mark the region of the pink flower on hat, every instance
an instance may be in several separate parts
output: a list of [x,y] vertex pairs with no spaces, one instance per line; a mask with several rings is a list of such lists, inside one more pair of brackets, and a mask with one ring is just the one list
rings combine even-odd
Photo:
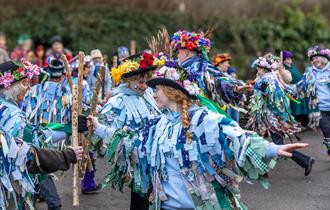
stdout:
[[14,81],[14,77],[11,73],[7,72],[5,72],[0,78],[0,85],[2,85],[6,88],[10,87],[12,82]]
[[31,79],[34,76],[40,75],[40,67],[27,61],[24,61],[23,63],[27,71],[26,74],[27,77]]
[[23,68],[21,67],[16,70],[20,75],[24,77],[25,75],[26,77],[26,70]]

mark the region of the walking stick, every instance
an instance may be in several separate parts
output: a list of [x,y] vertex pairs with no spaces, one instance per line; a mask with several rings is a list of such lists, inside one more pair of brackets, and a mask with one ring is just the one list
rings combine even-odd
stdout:
[[135,40],[131,40],[130,45],[130,55],[135,55],[136,53],[136,41]]
[[[78,69],[78,115],[81,115],[82,113],[82,105],[83,79],[84,58],[84,54],[83,52],[79,52],[78,55],[79,60]],[[83,178],[85,172],[85,168],[82,161],[79,161],[79,178]],[[84,133],[79,133],[78,136],[78,144],[84,147],[85,143],[85,138]],[[87,157],[83,157],[89,159],[90,159],[88,152],[87,153]],[[89,151],[89,147],[88,150],[86,151]]]
[[113,68],[117,68],[118,64],[117,66],[118,62],[118,56],[113,56],[113,60],[112,65]]
[[70,88],[72,94],[73,92],[73,83],[71,73],[69,66],[68,61],[65,55],[63,54],[62,53],[61,58],[63,61],[66,73],[66,75]]
[[[77,146],[79,145],[78,141],[79,136],[78,135],[78,87],[77,85],[73,85],[73,97],[72,116],[72,146]],[[73,206],[79,206],[79,185],[78,181],[79,171],[79,165],[78,163],[74,165],[73,178],[72,189],[73,187]]]
[[[84,54],[81,52],[79,52],[79,57],[78,78],[78,83],[77,85],[73,85],[73,96],[72,117],[72,146],[77,146],[82,145],[81,142],[83,134],[78,133],[78,116],[81,114],[82,110],[82,74],[83,70]],[[79,161],[74,165],[73,180],[73,206],[79,206],[79,179],[81,172],[81,166],[80,168],[81,161]]]
[[[105,67],[106,66],[102,65],[99,73],[94,87],[92,100],[91,105],[90,115],[95,116],[96,114],[96,110],[98,99],[99,92],[101,83],[103,79],[102,78],[103,73],[105,72]],[[92,170],[92,166],[91,161],[87,161],[89,160],[85,157],[89,157],[88,153],[89,147],[91,143],[93,132],[93,128],[91,127],[88,128],[87,140],[85,141],[84,148],[83,164],[85,169],[86,169],[86,165],[88,166],[88,170],[90,171]]]
[[[103,72],[102,70],[101,78],[103,79],[102,82],[102,100],[106,97],[105,92],[105,80],[106,68]],[[107,61],[108,57],[109,56],[105,55],[103,61],[103,65],[105,66],[107,65]]]

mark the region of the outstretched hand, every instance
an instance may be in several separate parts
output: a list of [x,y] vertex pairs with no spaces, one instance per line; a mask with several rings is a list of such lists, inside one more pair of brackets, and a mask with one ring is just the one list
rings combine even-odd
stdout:
[[302,149],[307,147],[309,145],[306,143],[292,143],[294,144],[289,144],[281,145],[278,151],[278,155],[284,157],[292,157],[292,153],[291,152],[298,149]]

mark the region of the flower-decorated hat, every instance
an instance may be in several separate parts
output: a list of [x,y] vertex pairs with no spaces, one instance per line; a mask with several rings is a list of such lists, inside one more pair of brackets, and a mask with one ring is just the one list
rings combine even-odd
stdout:
[[226,54],[218,54],[214,57],[213,61],[213,65],[216,66],[217,66],[222,63],[226,61],[230,61],[232,58],[229,54],[225,53]]
[[252,67],[253,68],[259,67],[270,71],[278,69],[280,66],[280,58],[279,58],[275,56],[269,55],[270,56],[266,56],[260,57],[253,62]]
[[328,60],[330,60],[330,49],[322,49],[320,46],[316,45],[312,47],[310,47],[307,51],[307,55],[310,60],[314,59],[313,58],[313,57],[320,56],[326,58]]
[[200,52],[205,56],[210,49],[211,47],[211,41],[207,38],[205,37],[203,33],[191,32],[185,30],[181,30],[174,33],[175,34],[171,37],[171,41],[174,50],[185,49]]
[[[154,88],[158,85],[160,85],[169,86],[175,89],[177,89],[181,91],[192,99],[197,99],[197,95],[201,92],[197,84],[187,79],[187,75],[185,70],[180,67],[176,65],[166,65],[155,71],[155,78],[152,79],[147,81],[146,83],[149,87]],[[170,64],[170,62],[167,63]]]
[[118,84],[121,82],[122,78],[127,78],[150,71],[154,70],[159,66],[164,65],[165,61],[157,58],[150,54],[145,52],[141,55],[142,54],[138,54],[130,56],[123,60],[121,64],[116,68],[112,68],[111,71],[111,75],[115,83]]
[[24,61],[23,63],[14,61],[7,61],[7,62],[0,64],[0,87],[9,88],[10,88],[12,84],[23,79],[27,78],[31,79],[34,75],[39,75],[41,71],[41,68],[28,62],[29,61]]

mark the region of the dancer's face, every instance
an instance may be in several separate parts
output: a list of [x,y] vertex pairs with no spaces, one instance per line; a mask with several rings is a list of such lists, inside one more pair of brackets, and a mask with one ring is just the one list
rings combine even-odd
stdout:
[[257,67],[257,75],[261,77],[265,74],[265,72],[263,68]]
[[316,56],[314,57],[313,57],[312,61],[312,65],[319,69],[323,69],[326,64],[327,64],[328,60],[325,58],[321,56]]
[[141,95],[143,95],[146,90],[149,87],[146,85],[146,81],[150,80],[152,78],[152,74],[151,72],[136,76],[134,79],[128,81],[128,85],[130,89],[134,90],[136,92]]
[[165,93],[162,87],[160,86],[156,86],[156,89],[154,93],[154,98],[157,103],[158,108],[169,108],[170,102],[170,100]]
[[225,61],[221,63],[218,65],[218,67],[219,69],[225,72],[227,71],[230,66],[230,65],[229,61]]
[[17,100],[18,102],[23,101],[24,98],[26,94],[30,88],[30,80],[28,79],[24,79],[22,82],[23,89],[17,96]]
[[193,51],[185,49],[179,49],[178,52],[177,56],[179,64],[181,64],[185,61],[192,57],[193,55],[194,57],[197,53]]

